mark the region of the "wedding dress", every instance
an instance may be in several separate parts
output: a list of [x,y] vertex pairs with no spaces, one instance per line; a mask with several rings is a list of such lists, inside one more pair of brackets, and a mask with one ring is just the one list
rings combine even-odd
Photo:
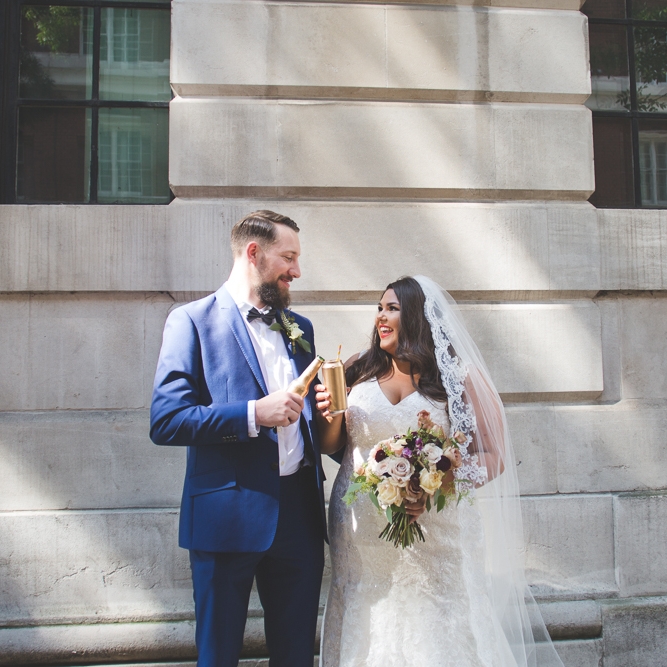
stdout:
[[329,525],[332,566],[332,578],[324,624],[321,660],[323,667],[511,667],[516,665],[503,634],[498,628],[485,590],[482,525],[473,497],[464,500],[457,506],[452,502],[441,512],[424,513],[419,519],[426,541],[404,550],[377,538],[387,521],[366,495],[349,507],[342,501],[355,466],[366,459],[371,448],[379,441],[417,426],[417,412],[428,409],[433,421],[450,431],[446,407],[414,392],[393,406],[386,397],[376,380],[354,386],[349,396],[347,418],[348,445],[330,498]]

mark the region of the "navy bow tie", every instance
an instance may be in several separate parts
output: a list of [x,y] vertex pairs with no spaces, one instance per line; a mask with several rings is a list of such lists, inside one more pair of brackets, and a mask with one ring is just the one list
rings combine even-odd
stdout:
[[249,323],[257,319],[261,319],[269,327],[274,321],[276,317],[276,310],[272,308],[266,313],[262,313],[254,307],[252,307],[247,314],[247,319]]

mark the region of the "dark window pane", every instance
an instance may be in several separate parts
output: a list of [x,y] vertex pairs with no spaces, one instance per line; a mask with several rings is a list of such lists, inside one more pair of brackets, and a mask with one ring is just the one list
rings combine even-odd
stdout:
[[633,18],[644,20],[658,20],[663,21],[667,20],[667,2],[664,0],[633,0]]
[[667,207],[667,121],[639,121],[639,142],[641,187],[642,205],[652,207]]
[[635,40],[635,55],[637,87],[637,110],[645,112],[664,112],[667,108],[667,28],[635,28],[634,32]]
[[625,9],[626,7],[625,0],[586,0],[581,10],[586,15],[593,18],[625,18]]
[[19,202],[88,202],[89,190],[88,186],[90,143],[90,110],[79,108],[54,108],[24,107],[19,110],[16,195]]
[[168,109],[133,109],[99,109],[99,163],[98,202],[167,203],[170,197],[168,182]]
[[631,137],[631,123],[630,119],[605,118],[593,118],[594,158],[596,190],[589,201],[597,207],[621,207],[634,205],[632,142]]
[[25,6],[22,11],[21,22],[20,83],[20,97],[35,99],[87,99],[91,97],[92,75],[92,38],[93,10],[88,8],[53,6]]
[[170,10],[162,10],[119,8],[102,8],[100,68],[100,98],[119,100],[168,101],[171,97],[169,80],[170,20]]
[[590,108],[600,110],[617,110],[630,109],[629,78],[627,47],[627,34],[625,26],[607,25],[594,25],[589,26],[590,34],[591,74],[592,94],[587,103]]

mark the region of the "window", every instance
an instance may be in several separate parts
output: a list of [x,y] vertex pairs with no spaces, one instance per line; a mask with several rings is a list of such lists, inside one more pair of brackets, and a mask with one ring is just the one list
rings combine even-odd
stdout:
[[599,207],[644,207],[667,208],[667,0],[586,0],[582,10],[589,18],[592,94],[587,103],[593,114],[596,191],[589,201]]
[[168,182],[168,107],[171,94],[169,83],[170,3],[165,0],[4,0],[4,8],[0,9],[0,36],[6,37],[0,68],[1,87],[0,124],[0,203],[168,203],[171,197]]

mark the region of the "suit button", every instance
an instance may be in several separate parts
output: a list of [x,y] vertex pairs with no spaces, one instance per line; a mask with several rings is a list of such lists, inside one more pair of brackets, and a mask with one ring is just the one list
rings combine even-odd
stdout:
[[274,471],[278,470],[279,466],[277,462],[274,462],[270,464],[271,470],[275,470]]

